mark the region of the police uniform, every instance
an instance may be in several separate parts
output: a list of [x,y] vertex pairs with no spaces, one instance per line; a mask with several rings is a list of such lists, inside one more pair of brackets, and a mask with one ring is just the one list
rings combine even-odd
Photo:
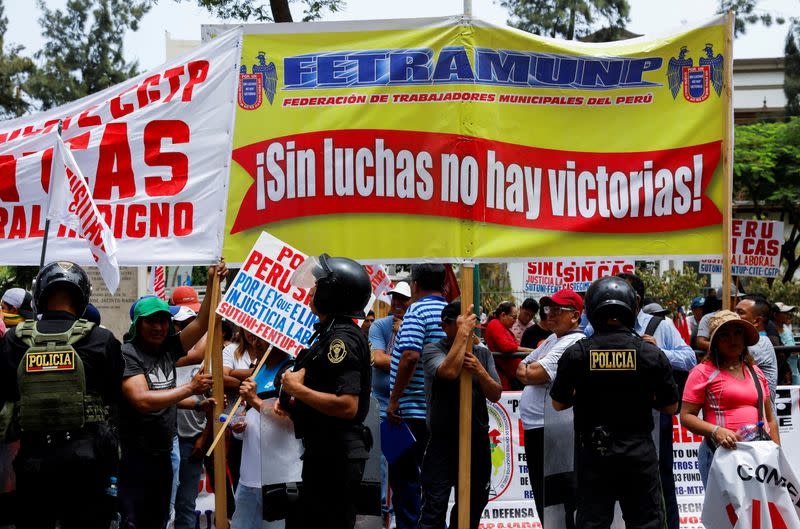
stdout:
[[356,501],[365,466],[371,447],[371,434],[363,423],[369,409],[371,382],[371,362],[368,342],[360,328],[348,317],[335,317],[330,321],[317,324],[318,337],[309,348],[299,353],[294,369],[306,368],[304,386],[323,393],[357,395],[359,399],[357,413],[351,421],[326,415],[297,400],[289,406],[297,437],[302,439],[305,448],[303,457],[302,486],[300,493],[302,514],[304,519],[303,527],[353,528],[357,510]]
[[613,521],[615,501],[619,501],[628,529],[660,529],[664,527],[665,517],[658,468],[658,460],[651,434],[653,427],[652,409],[672,405],[679,400],[669,361],[660,349],[644,341],[629,329],[621,328],[600,331],[568,348],[559,361],[557,374],[550,393],[554,401],[574,406],[574,424],[576,436],[576,467],[578,486],[577,529],[598,528],[607,529]]
[[[120,344],[110,331],[81,320],[80,325],[89,325],[85,335],[72,345],[82,363],[85,382],[86,413],[84,426],[73,430],[39,431],[21,431],[20,450],[14,462],[19,502],[16,527],[20,529],[33,528],[53,528],[59,519],[62,529],[107,529],[116,510],[113,498],[107,494],[111,478],[117,476],[118,450],[117,437],[108,420],[106,409],[119,403],[123,368]],[[18,383],[18,368],[26,370],[28,383],[36,390],[36,366],[32,360],[28,366],[24,362],[29,346],[19,334],[26,334],[24,323],[6,333],[0,363],[0,401],[19,401],[27,390]],[[76,317],[69,312],[49,311],[35,324],[37,333],[50,334],[64,333],[76,325]],[[52,413],[40,419],[54,424],[63,417],[63,401],[56,390],[48,387],[44,391],[52,391]],[[52,363],[45,372],[60,368],[69,371],[69,358],[60,356],[61,360],[44,357],[44,363]]]

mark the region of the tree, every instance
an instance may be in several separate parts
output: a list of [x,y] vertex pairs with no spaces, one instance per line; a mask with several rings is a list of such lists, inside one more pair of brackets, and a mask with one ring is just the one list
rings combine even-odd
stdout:
[[[271,0],[267,1],[239,0],[197,0],[198,4],[216,16],[225,19],[233,19],[245,21],[274,22],[294,22],[289,5],[290,0]],[[304,22],[317,20],[321,18],[324,11],[336,12],[341,10],[344,6],[344,0],[301,0],[305,6],[303,20]]]
[[29,58],[21,56],[20,53],[24,48],[18,45],[6,45],[5,36],[8,25],[8,20],[3,13],[5,9],[2,0],[0,0],[0,120],[19,116],[27,111],[29,104],[24,91],[24,85],[27,79],[35,71],[35,66]]
[[511,16],[508,22],[513,27],[538,35],[543,35],[555,38],[560,37],[571,40],[602,28],[610,32],[612,37],[629,22],[630,7],[627,0],[501,0],[501,5],[507,9]]
[[692,298],[699,295],[703,288],[707,286],[708,276],[701,276],[689,267],[684,267],[682,271],[670,270],[661,275],[647,271],[644,267],[639,267],[636,272],[642,279],[645,285],[646,297],[653,299],[672,312],[676,311],[678,307],[685,307],[689,306]]
[[746,31],[746,25],[760,23],[768,27],[774,23],[781,24],[785,24],[785,18],[757,8],[757,6],[760,0],[719,0],[719,6],[718,13],[726,13],[730,11],[735,11],[735,24],[734,31],[736,36],[743,35]]
[[146,0],[68,0],[64,10],[47,8],[42,0],[38,0],[38,5],[42,12],[40,22],[46,41],[43,48],[34,55],[43,62],[35,75],[31,76],[27,86],[32,96],[39,101],[40,107],[44,110],[75,100],[126,80],[136,75],[138,66],[137,62],[126,62],[123,53],[123,39],[127,30],[137,30],[139,21],[150,8],[150,2]]
[[736,126],[734,156],[734,199],[751,201],[755,218],[764,218],[767,212],[776,212],[791,231],[783,246],[781,255],[786,264],[782,281],[790,281],[800,266],[798,247],[800,243],[800,117],[794,117],[785,123],[759,123]]
[[798,42],[800,42],[800,23],[795,21],[790,27],[786,38],[785,51],[784,90],[787,100],[787,104],[785,110],[787,116],[800,116],[800,49],[798,49]]

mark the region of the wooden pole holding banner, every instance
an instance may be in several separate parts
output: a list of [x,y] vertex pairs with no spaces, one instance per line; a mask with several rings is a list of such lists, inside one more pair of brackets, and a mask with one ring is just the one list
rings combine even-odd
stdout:
[[723,283],[721,288],[722,300],[722,309],[731,310],[731,271],[732,201],[733,159],[734,151],[733,138],[733,47],[734,13],[730,10],[726,16],[724,68],[724,116],[723,169],[723,245],[722,268]]
[[[216,272],[216,267],[212,267],[209,288],[205,295],[210,295],[210,304],[204,365],[206,369],[211,368],[212,378],[212,393],[215,398],[214,416],[221,414],[224,408],[224,386],[222,356],[222,338],[221,319],[217,316],[216,311],[220,298],[220,279]],[[228,529],[227,508],[227,470],[225,448],[224,442],[218,446],[214,453],[213,467],[214,472],[215,512],[215,528],[220,529]],[[215,435],[222,430],[222,426],[216,420],[212,425]]]
[[[457,490],[458,512],[458,518],[457,522],[459,528],[470,528],[471,447],[472,403],[472,374],[463,369],[460,375],[460,386],[458,470],[458,486]],[[474,263],[464,263],[461,268],[460,288],[461,296],[461,315],[468,315],[470,303],[473,298],[473,279]],[[472,352],[472,338],[466,343],[466,351]]]

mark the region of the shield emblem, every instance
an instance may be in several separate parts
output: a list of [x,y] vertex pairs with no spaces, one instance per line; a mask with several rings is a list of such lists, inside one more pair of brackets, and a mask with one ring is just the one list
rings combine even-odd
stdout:
[[702,66],[683,67],[683,93],[686,100],[690,102],[697,103],[705,101],[709,97],[710,91],[710,68],[707,64]]
[[262,91],[262,80],[260,74],[240,74],[238,93],[238,103],[240,107],[246,110],[254,110],[261,106],[263,100]]

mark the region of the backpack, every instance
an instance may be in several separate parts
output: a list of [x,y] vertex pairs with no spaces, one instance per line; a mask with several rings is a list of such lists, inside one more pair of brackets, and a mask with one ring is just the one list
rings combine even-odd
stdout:
[[83,361],[72,346],[90,334],[95,324],[79,318],[68,330],[61,333],[47,334],[39,332],[34,321],[27,321],[17,325],[16,334],[28,347],[17,369],[17,379],[20,397],[17,407],[17,421],[20,431],[28,433],[44,433],[79,430],[87,423],[104,421],[108,416],[99,396],[87,394]]

